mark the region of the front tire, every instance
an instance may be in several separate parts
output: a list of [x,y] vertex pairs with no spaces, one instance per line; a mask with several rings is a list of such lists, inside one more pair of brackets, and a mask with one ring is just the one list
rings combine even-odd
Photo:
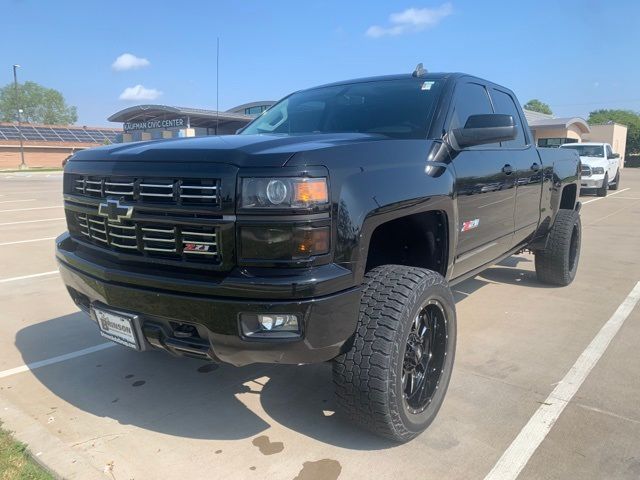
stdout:
[[605,175],[602,185],[600,188],[598,188],[596,192],[598,197],[606,197],[609,186],[608,177],[609,176]]
[[548,235],[546,247],[542,250],[535,252],[535,267],[538,280],[545,283],[562,286],[569,285],[574,279],[576,275],[580,256],[581,236],[581,220],[578,212],[574,210],[560,209],[557,214],[552,228]]
[[610,190],[618,190],[620,181],[620,171],[619,168],[614,179],[614,181],[609,187]]
[[333,363],[333,377],[339,408],[356,424],[377,434],[398,442],[407,442],[422,433],[433,421],[443,402],[453,368],[456,339],[456,316],[454,299],[448,284],[440,274],[426,269],[395,265],[385,265],[374,269],[366,274],[357,329],[350,350],[335,359]]

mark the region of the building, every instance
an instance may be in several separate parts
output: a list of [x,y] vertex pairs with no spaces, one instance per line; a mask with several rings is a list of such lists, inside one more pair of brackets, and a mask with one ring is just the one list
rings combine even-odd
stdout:
[[614,123],[602,125],[590,125],[583,119],[579,117],[567,117],[557,118],[553,116],[532,111],[524,110],[525,116],[532,132],[536,144],[541,147],[558,147],[564,143],[585,142],[596,142],[609,143],[615,153],[619,153],[624,161],[626,150],[627,126]]
[[276,102],[270,101],[262,101],[245,104],[223,112],[212,110],[161,105],[139,105],[126,108],[110,116],[108,121],[122,123],[124,132],[122,136],[122,142],[214,135],[222,135],[233,134]]
[[610,123],[597,125],[590,125],[590,132],[582,136],[582,141],[589,142],[600,142],[609,143],[615,153],[619,153],[622,159],[624,159],[626,154],[627,126],[611,122]]
[[[23,141],[24,157],[26,165],[30,167],[60,167],[63,160],[70,155],[79,150],[121,141],[122,130],[115,128],[64,126],[49,125],[23,124],[20,129]],[[18,168],[21,163],[19,132],[17,125],[13,123],[0,123],[0,170]]]
[[275,101],[260,101],[258,102],[254,102],[243,104],[229,110],[227,111],[234,113],[239,113],[253,117],[256,117],[276,103]]

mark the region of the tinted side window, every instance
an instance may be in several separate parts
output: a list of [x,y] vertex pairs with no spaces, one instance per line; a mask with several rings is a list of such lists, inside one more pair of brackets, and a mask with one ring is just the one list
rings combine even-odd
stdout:
[[462,83],[457,86],[455,92],[454,108],[450,124],[450,129],[463,128],[469,116],[479,114],[489,114],[493,113],[492,107],[485,87],[481,85],[473,83]]
[[491,93],[496,113],[510,115],[513,117],[517,130],[517,135],[515,139],[501,143],[503,147],[511,148],[524,147],[526,143],[525,141],[525,137],[518,111],[513,99],[509,94],[498,90],[492,89]]
[[613,154],[611,147],[608,145],[606,145],[606,151],[607,157],[611,157]]

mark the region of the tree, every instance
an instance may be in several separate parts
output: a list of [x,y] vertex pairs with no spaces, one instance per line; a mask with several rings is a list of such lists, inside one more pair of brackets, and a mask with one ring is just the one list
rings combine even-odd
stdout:
[[588,123],[592,125],[603,124],[610,122],[615,122],[628,127],[626,149],[627,154],[635,154],[640,153],[640,114],[629,110],[601,109],[591,112],[588,119]]
[[524,109],[545,114],[552,115],[553,113],[549,105],[537,99],[531,99],[524,105]]
[[18,96],[16,96],[15,88],[13,82],[0,89],[0,121],[7,122],[16,122],[18,107],[23,110],[21,117],[23,122],[30,123],[57,124],[62,125],[72,124],[77,121],[77,110],[75,106],[68,106],[63,96],[59,91],[45,87],[34,82],[29,81],[18,85]]

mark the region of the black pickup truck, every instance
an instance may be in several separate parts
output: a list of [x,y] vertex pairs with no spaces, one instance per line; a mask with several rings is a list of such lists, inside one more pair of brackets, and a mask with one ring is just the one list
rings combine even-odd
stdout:
[[352,420],[378,434],[403,442],[412,439],[430,425],[443,401],[452,372],[456,339],[456,311],[450,287],[518,251],[533,251],[539,281],[565,286],[574,279],[579,259],[581,232],[578,193],[580,168],[577,152],[564,149],[537,149],[515,95],[504,87],[466,74],[431,74],[419,69],[410,74],[345,81],[293,93],[262,114],[237,135],[119,144],[77,152],[64,168],[64,201],[68,231],[57,239],[57,254],[61,275],[75,303],[96,321],[102,336],[137,350],[160,349],[176,354],[239,365],[257,362],[296,364],[331,361],[339,406]]

